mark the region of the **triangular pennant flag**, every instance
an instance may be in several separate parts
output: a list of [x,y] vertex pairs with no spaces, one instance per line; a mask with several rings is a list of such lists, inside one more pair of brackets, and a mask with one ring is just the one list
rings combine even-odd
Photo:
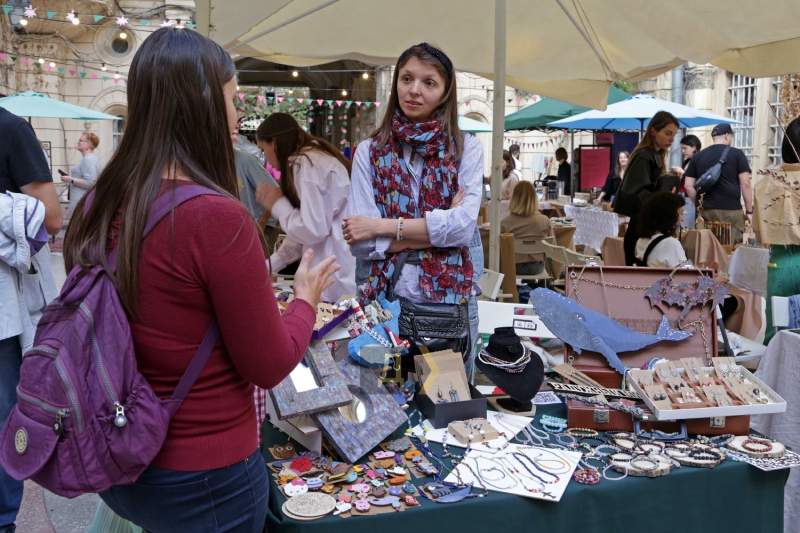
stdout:
[[106,17],[102,15],[94,15],[93,18],[95,23],[96,23]]
[[508,103],[511,103],[513,100],[514,99],[508,99]]
[[151,21],[147,19],[140,19],[140,25],[143,26],[149,26]]
[[92,80],[96,80],[98,77],[98,75],[96,74],[91,74],[91,76]]
[[38,69],[42,68],[41,67],[40,63],[36,62],[34,62],[34,66]]
[[0,54],[0,60],[3,60],[5,58],[5,54],[1,53]]
[[363,103],[365,104],[368,109],[372,103],[371,101],[367,101]]
[[48,71],[51,71],[52,67],[48,64],[46,67],[47,72]]
[[326,104],[329,106],[332,106],[333,104],[333,100],[326,100]]
[[240,93],[237,95],[240,100],[244,100],[246,95],[244,93]]
[[86,72],[80,72],[80,76],[82,79],[85,78],[86,74]]
[[2,8],[4,13],[7,15],[14,9],[14,7],[9,5],[3,5]]
[[297,98],[297,100],[299,103],[303,103],[304,99],[302,98]]
[[12,60],[12,62],[16,62],[17,58],[16,56],[10,56],[10,57]]
[[315,101],[320,105],[324,104],[323,103],[323,100],[322,99],[319,99]]
[[358,101],[355,101],[356,106],[360,106],[362,102]]
[[185,27],[189,29],[194,29],[196,26],[196,24],[192,23],[187,23],[186,22]]
[[47,19],[52,19],[52,18],[56,13],[56,11],[47,11]]
[[336,102],[337,106],[341,106],[343,102],[342,100],[336,100]]
[[103,76],[102,79],[104,82],[107,81],[108,81],[109,77],[107,76]]
[[57,69],[59,74],[63,74],[65,70],[64,68],[60,67]]
[[289,102],[294,102],[295,100],[295,98],[293,97],[288,97],[285,99]]
[[376,107],[380,107],[381,103],[382,102],[374,102],[374,104]]
[[29,60],[27,59],[23,59],[22,62],[24,66],[28,66],[29,62]]
[[264,100],[264,96],[262,95],[257,95],[257,98],[258,102],[262,102]]
[[120,81],[119,78],[114,78],[114,81],[113,79],[114,84],[116,84]]
[[77,71],[71,70],[68,71],[71,76],[75,76],[76,72]]
[[352,106],[353,102],[354,101],[345,101],[346,106],[348,107]]
[[277,97],[277,100],[278,102],[282,102],[284,98],[285,97]]

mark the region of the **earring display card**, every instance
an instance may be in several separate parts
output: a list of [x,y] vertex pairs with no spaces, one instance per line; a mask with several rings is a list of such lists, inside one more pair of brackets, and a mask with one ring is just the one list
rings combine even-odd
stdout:
[[[459,381],[465,385],[470,382],[467,378],[463,361],[461,355],[451,350],[435,352],[417,355],[414,358],[415,367],[420,386],[419,390],[421,394],[429,395],[431,399],[438,398],[437,391],[433,386],[437,375],[448,372],[457,372],[461,375]],[[463,399],[469,399],[469,393],[465,396],[459,396]]]
[[[454,467],[459,474],[451,473],[443,481],[454,484],[459,483],[459,477],[465,483],[473,483],[476,488],[485,487],[489,490],[535,499],[554,502],[560,501],[581,458],[581,454],[577,452],[557,450],[545,448],[512,445],[504,450],[492,454],[474,449],[469,452],[463,461]],[[474,475],[493,469],[491,481]],[[546,482],[542,483],[529,474],[534,473]],[[541,469],[535,469],[533,465],[536,460]],[[532,492],[528,489],[541,489],[540,492]],[[463,463],[467,463],[472,469],[465,467]]]
[[428,387],[428,395],[435,403],[449,403],[458,402],[470,399],[469,386],[467,382],[462,382],[462,376],[460,372],[456,371],[448,371],[433,375],[427,380],[426,387]]
[[699,382],[705,380],[707,377],[703,370],[703,362],[698,358],[682,358],[680,361],[685,372],[684,379],[689,382]]
[[500,436],[498,430],[493,427],[486,419],[473,419],[466,421],[454,421],[449,424],[447,430],[456,440],[465,445],[470,444],[478,446],[476,443],[498,439]]
[[[533,422],[533,418],[492,411],[488,411],[484,418],[496,431],[494,438],[487,440],[485,445],[480,441],[477,429],[470,447],[491,452],[492,449],[502,447],[525,427]],[[428,430],[425,437],[430,441],[441,443],[447,433],[447,445],[462,448],[466,448],[466,441],[463,443],[457,440],[453,434],[449,432],[448,427],[444,427],[437,429],[431,429],[432,424],[427,420],[422,422]],[[421,435],[422,429],[418,424],[412,430],[415,435]],[[452,422],[463,426],[463,421]],[[498,436],[501,431],[505,436]]]

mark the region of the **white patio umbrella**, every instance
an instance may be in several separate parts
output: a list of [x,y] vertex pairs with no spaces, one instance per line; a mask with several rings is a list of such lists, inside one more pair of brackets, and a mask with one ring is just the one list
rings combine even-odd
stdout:
[[609,87],[615,81],[636,81],[660,74],[689,61],[700,64],[711,63],[746,76],[763,77],[800,71],[800,2],[793,0],[758,2],[742,0],[672,0],[668,2],[644,2],[636,0],[405,0],[398,2],[377,0],[196,0],[198,30],[211,36],[231,52],[292,66],[308,66],[340,59],[355,59],[377,65],[394,65],[399,54],[409,46],[426,40],[444,49],[458,69],[494,78],[491,227],[489,267],[497,271],[499,264],[499,200],[506,85],[596,109],[605,109]]

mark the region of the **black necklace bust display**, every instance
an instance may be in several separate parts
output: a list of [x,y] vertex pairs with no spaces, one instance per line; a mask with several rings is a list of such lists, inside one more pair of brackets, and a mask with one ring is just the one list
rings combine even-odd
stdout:
[[498,405],[508,410],[516,412],[524,412],[531,411],[533,407],[532,399],[539,390],[544,379],[544,366],[538,354],[523,346],[513,327],[495,328],[495,333],[490,337],[487,345],[476,358],[476,366],[497,386],[511,397],[497,399]]

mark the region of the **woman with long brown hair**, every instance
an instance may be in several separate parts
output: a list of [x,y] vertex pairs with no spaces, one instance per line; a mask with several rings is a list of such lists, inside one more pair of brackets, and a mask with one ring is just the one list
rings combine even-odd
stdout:
[[257,201],[279,221],[281,229],[287,236],[280,248],[270,259],[273,272],[278,272],[287,265],[298,260],[306,249],[313,249],[317,261],[334,254],[342,268],[335,281],[321,296],[327,301],[336,301],[343,295],[353,295],[355,291],[355,261],[343,236],[339,230],[346,214],[350,189],[349,177],[351,164],[332,144],[303,130],[292,115],[284,113],[273,113],[257,128],[256,139],[268,162],[281,173],[280,188],[259,185],[256,195]]
[[511,200],[513,191],[516,186],[520,181],[521,173],[516,169],[514,160],[510,152],[504,149],[503,154],[502,183],[501,190],[501,200]]
[[668,171],[666,158],[680,125],[677,119],[667,111],[658,111],[650,121],[640,142],[632,153],[615,199],[614,212],[631,217],[624,238],[625,263],[630,266],[635,265],[635,250],[638,239],[638,215],[643,201],[651,194],[657,190],[658,179]]
[[620,151],[617,156],[617,161],[615,166],[609,173],[605,183],[598,196],[594,201],[594,205],[598,205],[605,199],[610,202],[615,195],[624,175],[625,169],[628,163],[630,155],[627,151]]
[[483,266],[479,237],[476,226],[482,191],[483,167],[483,148],[478,138],[461,132],[458,126],[458,108],[455,69],[445,53],[425,42],[407,49],[399,58],[395,69],[390,97],[382,123],[369,140],[360,144],[354,159],[352,198],[343,231],[354,255],[360,260],[356,274],[359,296],[365,302],[386,298],[392,292],[400,298],[405,316],[411,316],[410,307],[425,307],[421,314],[436,314],[447,309],[462,318],[468,315],[470,328],[453,333],[451,348],[462,353],[468,377],[472,377],[474,356],[470,338],[477,333],[477,309],[474,289]]
[[[100,263],[109,271],[106,254],[117,248],[117,266],[112,278],[128,315],[138,368],[160,399],[171,397],[215,316],[221,335],[196,381],[173,418],[161,450],[135,483],[115,486],[99,495],[116,514],[151,532],[212,530],[261,533],[266,519],[269,484],[264,462],[257,449],[253,385],[270,389],[287,377],[304,355],[311,336],[320,295],[336,268],[331,257],[309,270],[311,252],[305,256],[294,281],[295,301],[279,315],[254,219],[238,200],[231,132],[236,126],[234,61],[219,45],[189,29],[162,28],[148,36],[134,56],[128,78],[129,117],[125,135],[92,191],[77,206],[66,234],[64,256],[68,272],[76,265],[89,269]],[[173,208],[143,241],[143,231],[155,198],[188,185],[200,185],[218,194],[196,197]]]

